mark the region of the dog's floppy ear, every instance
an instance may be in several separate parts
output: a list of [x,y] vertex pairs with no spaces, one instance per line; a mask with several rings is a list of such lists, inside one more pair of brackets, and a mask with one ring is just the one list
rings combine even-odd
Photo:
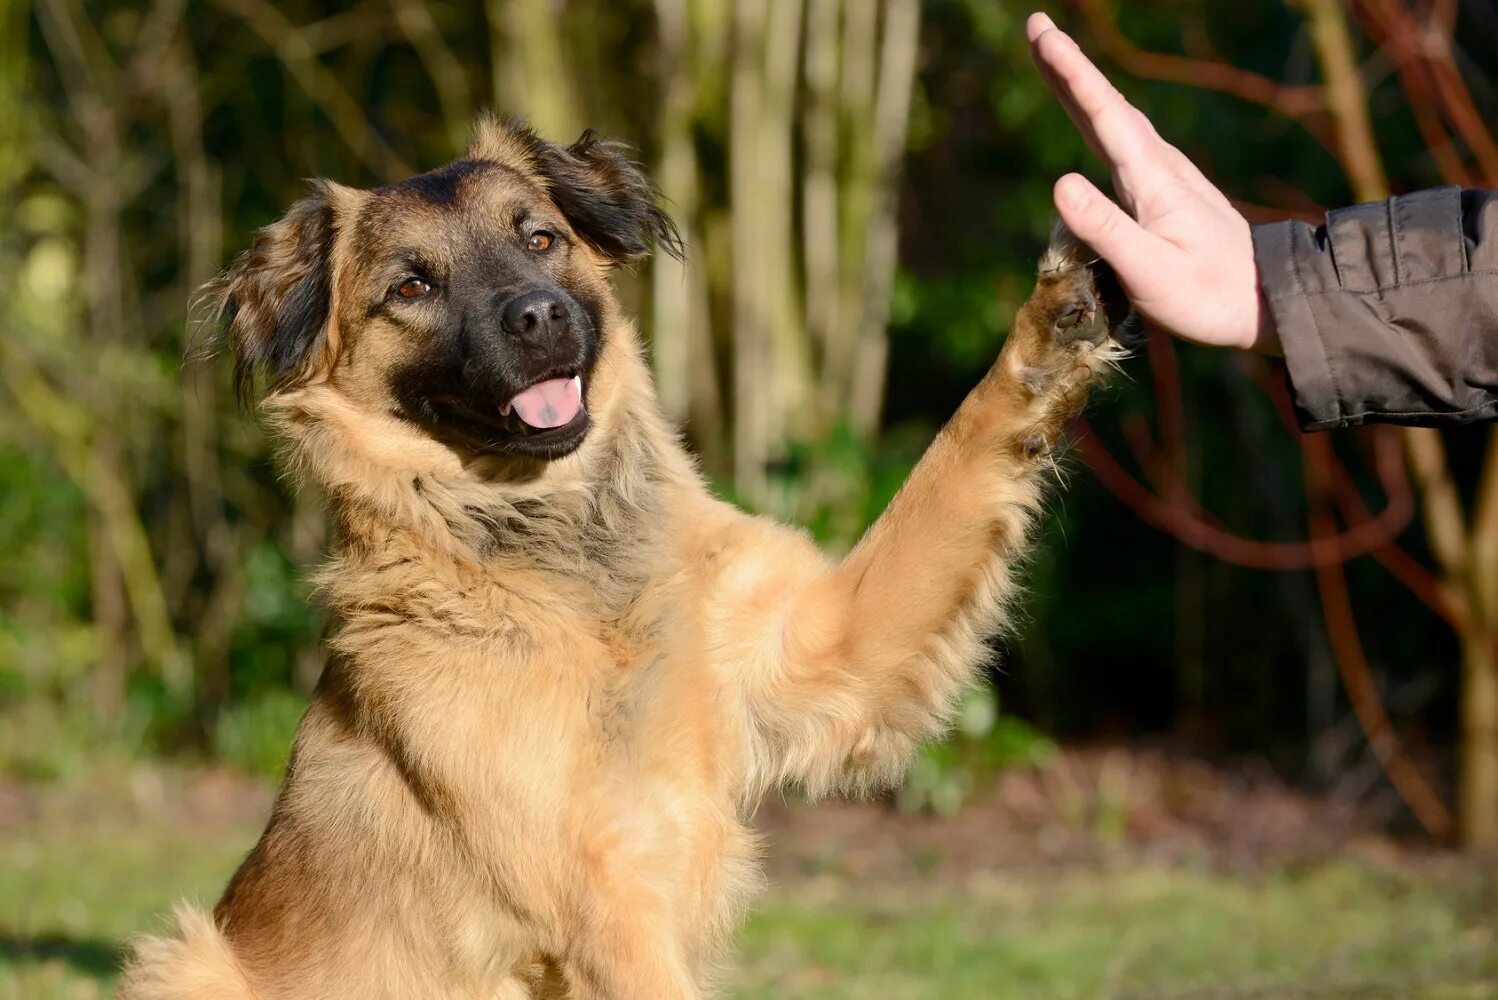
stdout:
[[252,397],[256,376],[263,375],[271,392],[287,388],[306,380],[330,358],[337,345],[332,319],[332,254],[337,225],[337,207],[340,189],[327,181],[315,181],[312,194],[295,203],[283,218],[259,231],[251,247],[204,291],[216,306],[235,356],[234,383],[241,405]]
[[658,191],[639,166],[630,159],[630,149],[625,143],[599,136],[589,129],[571,147],[542,142],[536,153],[536,167],[549,186],[552,198],[577,233],[609,261],[618,265],[640,260],[657,247],[680,260],[683,254],[681,239],[672,219],[658,204]]

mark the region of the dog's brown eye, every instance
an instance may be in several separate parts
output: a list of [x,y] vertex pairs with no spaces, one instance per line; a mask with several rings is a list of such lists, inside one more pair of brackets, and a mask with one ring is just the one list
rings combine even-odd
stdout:
[[409,278],[396,289],[397,293],[402,299],[413,300],[423,298],[431,292],[432,288],[428,282],[418,278]]
[[552,247],[554,240],[553,234],[545,231],[537,231],[530,236],[527,245],[527,250],[534,252],[544,252],[548,250]]

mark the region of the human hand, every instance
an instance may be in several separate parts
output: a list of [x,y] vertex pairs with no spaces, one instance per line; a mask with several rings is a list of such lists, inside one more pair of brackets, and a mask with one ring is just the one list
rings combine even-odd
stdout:
[[1280,353],[1278,338],[1260,285],[1248,222],[1184,154],[1163,140],[1143,113],[1129,104],[1071,39],[1043,13],[1034,13],[1027,22],[1027,33],[1037,67],[1094,152],[1109,166],[1122,209],[1080,174],[1070,173],[1057,180],[1052,196],[1062,220],[1112,267],[1135,308],[1147,322],[1178,337],[1201,344]]

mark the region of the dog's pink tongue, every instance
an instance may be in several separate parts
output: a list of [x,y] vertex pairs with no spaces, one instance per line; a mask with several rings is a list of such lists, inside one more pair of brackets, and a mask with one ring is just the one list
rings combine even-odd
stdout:
[[554,378],[538,383],[523,391],[511,400],[509,405],[526,424],[536,429],[549,429],[563,426],[571,422],[577,415],[582,405],[580,376],[568,378]]

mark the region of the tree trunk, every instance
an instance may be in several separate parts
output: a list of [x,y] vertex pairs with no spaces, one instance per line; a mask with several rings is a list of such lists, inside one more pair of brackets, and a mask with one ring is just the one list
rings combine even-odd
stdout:
[[580,133],[578,109],[570,82],[573,78],[566,60],[558,11],[550,0],[489,0],[487,7],[490,29],[496,106],[505,113],[524,117],[544,136],[555,141],[569,142]]
[[[805,298],[805,328],[824,366],[829,366],[829,354],[840,321],[841,297],[839,293],[838,116],[836,93],[839,57],[838,26],[842,0],[809,0],[804,66],[808,102],[802,118],[804,153],[802,240]],[[832,413],[843,404],[840,388],[824,377],[819,391],[822,412]]]
[[1490,847],[1498,843],[1498,660],[1494,657],[1491,637],[1485,632],[1469,640],[1464,636],[1461,705],[1461,742],[1459,754],[1459,830],[1462,841],[1469,846]]
[[890,301],[898,259],[898,197],[902,163],[908,127],[911,94],[917,66],[920,13],[918,0],[889,0],[881,40],[872,137],[872,196],[866,241],[857,344],[849,402],[850,417],[854,430],[866,439],[873,436],[881,421],[888,361],[888,325]]
[[[657,181],[683,234],[689,254],[702,252],[692,230],[697,208],[697,166],[691,131],[696,104],[691,69],[687,59],[688,35],[687,0],[656,0],[663,96],[660,123],[660,153]],[[686,263],[658,254],[652,264],[652,311],[651,338],[655,377],[661,405],[668,418],[679,423],[687,417],[690,399],[690,367],[689,354],[691,291],[688,282],[689,257]]]

